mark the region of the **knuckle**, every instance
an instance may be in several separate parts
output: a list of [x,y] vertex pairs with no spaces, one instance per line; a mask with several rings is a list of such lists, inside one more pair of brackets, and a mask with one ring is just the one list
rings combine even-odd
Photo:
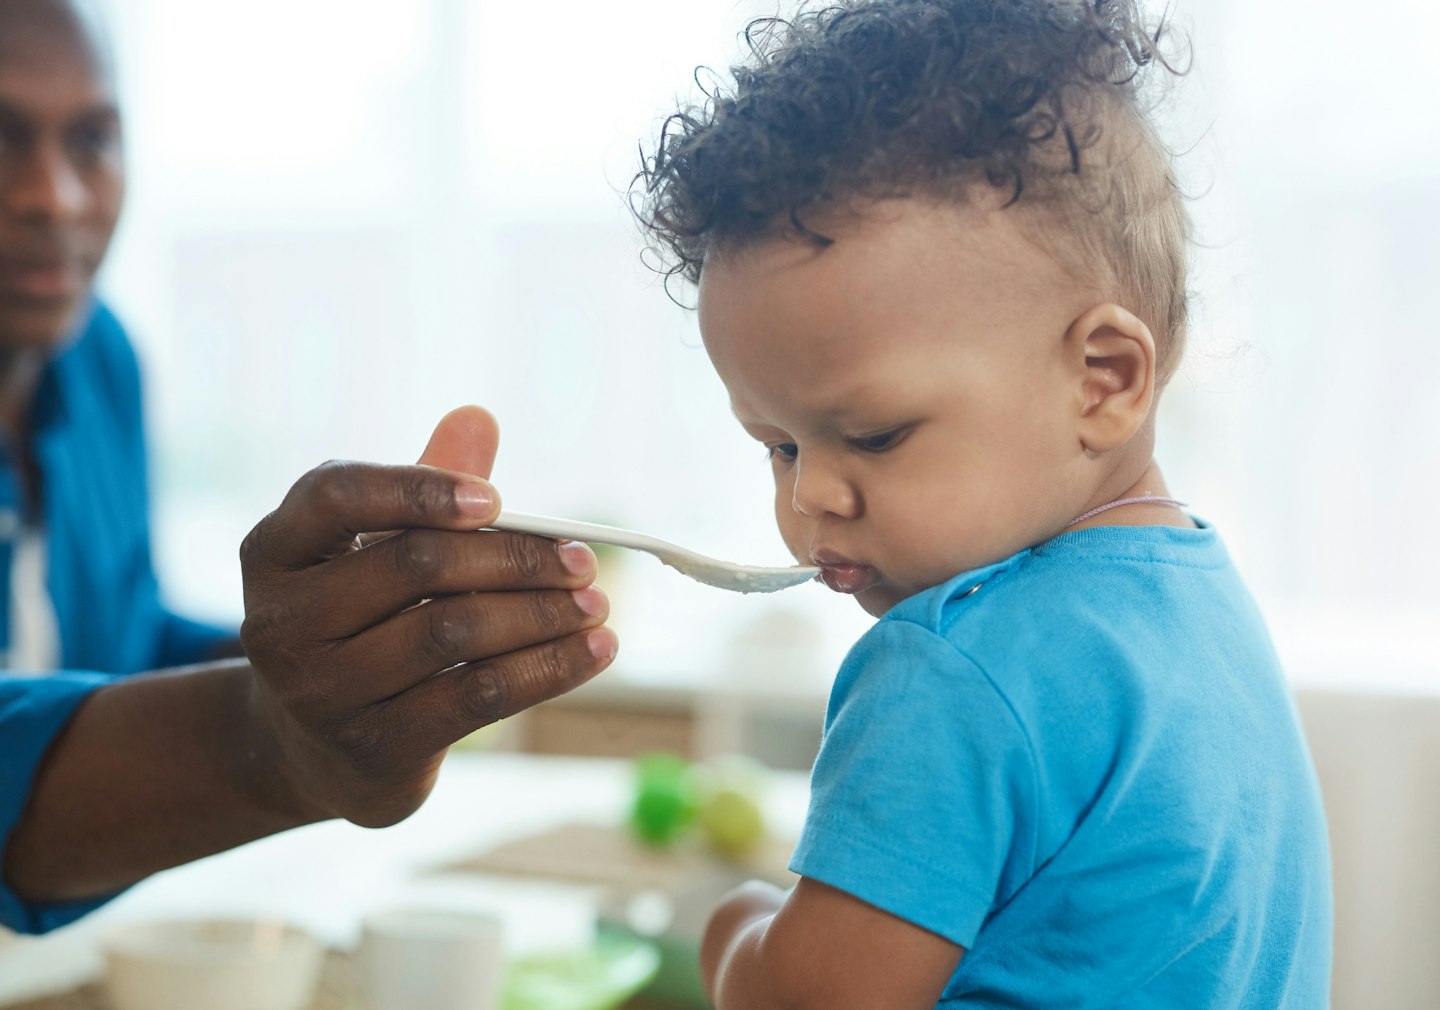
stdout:
[[383,730],[379,721],[369,717],[369,712],[352,712],[332,722],[326,734],[330,745],[351,768],[368,778],[385,772],[388,767],[391,748],[387,734]]
[[307,511],[331,518],[343,515],[349,510],[355,495],[355,481],[353,465],[343,461],[330,460],[301,477],[302,495]]
[[396,565],[402,578],[415,585],[430,585],[444,570],[444,558],[439,537],[429,531],[411,530],[390,539],[396,544]]
[[270,654],[279,645],[288,640],[296,623],[293,609],[287,605],[273,602],[249,605],[240,629],[241,641],[247,655],[253,656]]
[[240,626],[239,635],[243,649],[247,656],[258,657],[268,654],[269,637],[264,626],[260,624],[251,616],[247,615]]
[[424,605],[425,616],[423,638],[420,648],[433,661],[447,664],[459,660],[462,651],[469,638],[468,627],[452,607],[441,601],[435,601]]
[[433,474],[411,471],[404,478],[402,491],[407,507],[422,515],[444,515],[452,511],[453,499],[453,488],[447,480]]
[[532,594],[531,607],[531,618],[536,629],[551,638],[567,629],[567,621],[560,607],[555,593],[542,592]]
[[479,665],[465,675],[459,695],[458,705],[461,717],[468,722],[479,724],[492,723],[508,715],[512,693],[508,676],[499,663],[485,663]]
[[505,537],[505,563],[514,575],[527,582],[536,579],[544,568],[546,557],[546,552],[550,549],[549,542],[538,537],[527,535]]
[[529,693],[536,697],[548,698],[564,693],[580,683],[583,678],[581,664],[574,662],[561,643],[551,642],[532,653],[532,661],[526,671]]
[[267,552],[266,548],[269,540],[269,525],[272,521],[273,512],[257,524],[242,540],[239,549],[239,560],[243,571],[256,566],[262,562]]

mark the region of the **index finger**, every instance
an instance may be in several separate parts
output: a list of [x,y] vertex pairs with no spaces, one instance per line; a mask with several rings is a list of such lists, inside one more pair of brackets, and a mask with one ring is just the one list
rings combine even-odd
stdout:
[[311,632],[326,641],[340,641],[394,619],[423,600],[459,594],[581,590],[593,580],[596,562],[592,550],[579,543],[560,544],[540,537],[494,531],[462,532],[411,529],[364,548],[290,574],[291,588],[297,599],[344,601],[344,606],[315,607]]
[[397,466],[332,460],[306,473],[289,491],[279,507],[256,526],[242,543],[241,556],[246,565],[297,570],[357,549],[359,534],[408,528],[472,530],[487,526],[499,513],[499,495],[489,482],[476,476],[422,465]]

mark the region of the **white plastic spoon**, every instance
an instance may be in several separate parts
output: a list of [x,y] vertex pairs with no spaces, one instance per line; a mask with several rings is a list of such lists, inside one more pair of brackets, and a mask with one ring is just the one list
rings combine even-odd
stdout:
[[608,526],[558,518],[503,511],[489,528],[628,548],[649,553],[666,565],[706,585],[742,593],[778,591],[811,580],[818,574],[819,568],[802,566],[774,567],[737,565],[708,557],[645,534]]

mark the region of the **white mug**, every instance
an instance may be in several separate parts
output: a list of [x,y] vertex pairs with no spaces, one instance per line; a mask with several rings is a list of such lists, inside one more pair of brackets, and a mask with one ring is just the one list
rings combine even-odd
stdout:
[[394,908],[369,913],[363,920],[357,960],[357,985],[364,1010],[498,1010],[503,972],[502,929],[498,918],[484,913],[424,908]]
[[323,950],[317,939],[297,928],[267,919],[225,920],[179,919],[126,923],[112,928],[105,936],[106,985],[110,1003],[118,1010],[191,1010],[200,1006],[212,1010],[300,1010],[311,1005],[323,963]]

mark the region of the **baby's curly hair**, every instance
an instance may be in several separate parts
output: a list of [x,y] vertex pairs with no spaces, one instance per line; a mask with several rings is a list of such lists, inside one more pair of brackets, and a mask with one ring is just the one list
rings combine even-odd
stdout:
[[791,19],[766,18],[751,23],[745,33],[750,59],[731,69],[733,84],[701,86],[707,100],[669,116],[632,186],[632,207],[662,260],[661,273],[696,282],[710,250],[742,247],[787,227],[823,245],[832,240],[806,225],[807,209],[854,199],[919,196],[964,202],[984,186],[1018,209],[1035,237],[1075,275],[1136,311],[1157,337],[1161,381],[1174,372],[1187,327],[1186,264],[1190,224],[1166,151],[1149,123],[1146,81],[1156,66],[1175,71],[1160,49],[1166,22],[1147,26],[1134,0],[841,0],[803,9]]

